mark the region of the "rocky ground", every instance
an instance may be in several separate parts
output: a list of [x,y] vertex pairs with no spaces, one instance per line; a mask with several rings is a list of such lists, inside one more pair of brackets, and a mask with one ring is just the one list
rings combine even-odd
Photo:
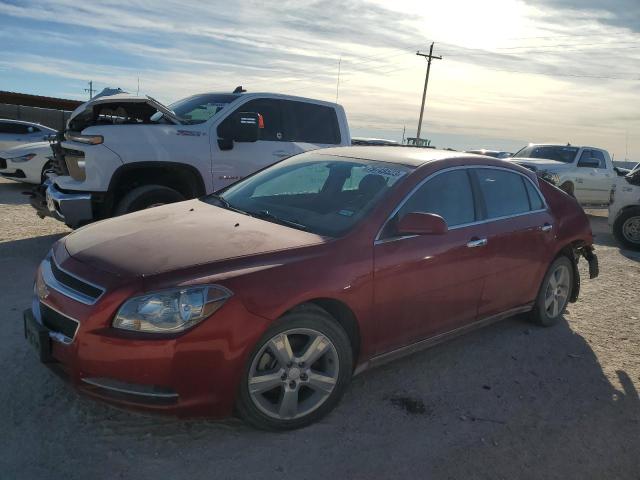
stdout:
[[21,311],[30,304],[33,271],[54,240],[69,231],[57,221],[39,219],[20,193],[27,187],[0,179],[0,297],[3,331],[0,341],[0,479],[13,479],[216,478],[336,478],[374,479],[399,478],[458,479],[640,479],[640,254],[620,249],[608,231],[605,211],[589,211],[601,267],[601,277],[589,282],[582,264],[583,286],[580,301],[570,306],[564,321],[552,328],[535,328],[522,318],[513,318],[356,377],[339,407],[320,423],[296,432],[276,434],[255,431],[236,421],[182,420],[120,411],[81,396],[41,364],[23,338]]

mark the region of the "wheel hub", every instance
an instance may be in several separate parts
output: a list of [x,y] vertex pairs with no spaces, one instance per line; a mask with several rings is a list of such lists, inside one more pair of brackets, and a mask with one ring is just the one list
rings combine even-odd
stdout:
[[300,369],[295,367],[290,369],[289,370],[287,374],[289,380],[299,380],[301,375]]

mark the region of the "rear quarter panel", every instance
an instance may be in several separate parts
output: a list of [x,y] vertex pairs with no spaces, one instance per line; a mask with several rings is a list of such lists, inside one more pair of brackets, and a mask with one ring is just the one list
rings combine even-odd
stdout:
[[588,218],[578,201],[561,190],[545,181],[541,180],[539,182],[540,189],[546,200],[554,220],[555,237],[556,241],[555,250],[555,254],[570,244],[593,245],[593,235]]

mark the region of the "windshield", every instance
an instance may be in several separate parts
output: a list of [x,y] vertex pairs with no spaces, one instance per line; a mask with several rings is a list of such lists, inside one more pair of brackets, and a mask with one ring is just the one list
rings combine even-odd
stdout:
[[224,109],[228,105],[238,99],[239,95],[227,94],[201,94],[185,98],[170,105],[169,107],[185,124],[193,124],[204,123]]
[[336,237],[343,235],[360,221],[400,179],[412,171],[409,167],[389,163],[316,154],[306,154],[290,158],[235,184],[222,193],[219,198],[215,196],[205,197],[204,201],[246,213],[263,219],[325,236]]
[[563,146],[537,146],[529,146],[522,149],[513,156],[513,158],[533,158],[548,159],[558,161],[565,163],[572,163],[574,160],[579,149],[577,147]]

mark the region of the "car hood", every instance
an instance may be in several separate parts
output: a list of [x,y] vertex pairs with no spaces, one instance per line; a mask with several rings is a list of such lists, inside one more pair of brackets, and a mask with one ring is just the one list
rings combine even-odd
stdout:
[[67,129],[71,125],[76,118],[90,114],[95,106],[109,107],[109,103],[115,106],[120,106],[127,103],[140,103],[147,104],[154,109],[162,113],[167,119],[176,124],[182,123],[179,118],[166,106],[149,96],[138,96],[125,93],[119,93],[119,94],[97,97],[78,106],[71,114],[67,122]]
[[6,158],[10,158],[25,155],[31,153],[38,153],[42,151],[48,150],[50,153],[51,149],[49,143],[44,141],[42,142],[37,142],[25,144],[21,144],[10,148],[0,152],[0,157]]
[[549,159],[534,158],[516,157],[512,157],[506,160],[520,164],[532,166],[539,170],[557,170],[567,168],[569,164],[562,162]]
[[276,224],[211,205],[199,200],[190,200],[134,213],[88,225],[67,236],[65,240],[65,246],[69,254],[77,260],[120,276],[146,276],[178,270],[199,265],[220,263],[229,260],[324,243],[327,238]]

